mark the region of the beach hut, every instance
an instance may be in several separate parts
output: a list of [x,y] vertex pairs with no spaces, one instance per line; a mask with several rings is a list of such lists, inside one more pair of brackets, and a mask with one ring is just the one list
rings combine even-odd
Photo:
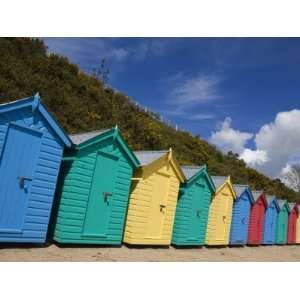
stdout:
[[286,244],[287,242],[288,219],[290,208],[287,201],[285,200],[278,200],[278,202],[280,209],[277,220],[276,239],[276,244]]
[[275,244],[276,232],[277,221],[280,208],[278,204],[277,200],[275,196],[267,196],[266,198],[268,205],[265,214],[264,228],[263,235],[263,239],[262,244],[267,245],[271,245]]
[[296,242],[297,221],[299,215],[298,206],[297,207],[296,203],[289,203],[290,211],[289,217],[288,220],[288,235],[287,240],[288,244],[295,244]]
[[57,217],[54,235],[54,240],[60,243],[97,244],[117,245],[121,244],[126,214],[128,206],[128,202],[131,179],[133,171],[139,164],[136,157],[127,145],[117,127],[112,129],[104,130],[72,135],[70,137],[75,146],[71,151],[67,152],[64,158],[58,189],[57,198]]
[[264,225],[265,211],[267,207],[267,201],[265,195],[262,191],[252,191],[252,192],[254,199],[254,204],[251,209],[250,214],[249,222],[248,235],[248,244],[251,245],[260,245],[262,242]]
[[210,208],[207,230],[206,235],[206,245],[210,246],[225,245],[229,244],[231,222],[233,201],[236,199],[236,194],[232,185],[230,177],[217,176],[213,176],[212,179],[216,188],[216,191],[211,203]]
[[232,215],[230,235],[230,245],[244,245],[247,243],[248,231],[249,220],[251,207],[254,203],[254,199],[250,188],[246,185],[233,185],[234,189],[236,193],[237,197],[236,201],[234,201]]
[[128,244],[143,245],[170,245],[171,241],[176,208],[179,188],[180,184],[185,181],[185,177],[178,163],[174,157],[172,149],[168,151],[146,151],[134,152],[142,165],[135,171],[132,184],[128,211],[124,237],[124,242]]
[[296,233],[296,243],[299,244],[300,244],[300,205],[298,205],[298,210],[299,212],[297,220]]
[[181,168],[187,180],[180,188],[176,211],[175,219],[172,238],[172,244],[179,246],[199,246],[204,244],[205,240],[209,209],[212,197],[215,190],[215,187],[211,178],[208,173],[206,166],[182,166]]
[[60,166],[63,155],[64,147],[71,147],[71,142],[68,137],[43,104],[38,94],[35,96],[9,103],[0,105],[0,186],[0,242],[17,242],[40,243],[45,241],[47,234],[50,215]]

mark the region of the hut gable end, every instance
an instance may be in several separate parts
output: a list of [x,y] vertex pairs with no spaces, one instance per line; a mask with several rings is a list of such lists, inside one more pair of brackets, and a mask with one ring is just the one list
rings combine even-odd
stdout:
[[69,158],[65,160],[62,175],[60,179],[61,183],[60,204],[55,232],[55,238],[58,242],[67,243],[117,244],[121,243],[128,204],[129,193],[134,166],[138,166],[138,160],[120,136],[118,129],[114,129],[104,131],[99,134],[94,136],[87,133],[80,137],[72,138],[73,142],[76,139],[82,141],[75,148],[72,159]]
[[[15,186],[13,192],[15,196],[10,196],[11,199],[23,197],[23,203],[27,203],[25,208],[18,204],[18,210],[14,209],[14,219],[19,218],[22,214],[22,225],[20,222],[18,233],[12,234],[9,231],[5,234],[0,234],[0,240],[10,242],[42,242],[45,240],[56,187],[57,178],[63,155],[64,147],[71,147],[71,142],[63,130],[43,105],[38,95],[6,104],[0,105],[0,146],[1,160],[8,162],[2,166],[1,172],[4,172],[4,165],[10,165],[10,176],[20,180],[19,185]],[[22,189],[27,190],[26,197],[22,194]],[[13,161],[8,155],[14,155]],[[9,207],[5,214],[9,215]],[[13,165],[16,160],[17,168]],[[7,191],[11,195],[13,191]],[[22,149],[21,153],[18,149]]]

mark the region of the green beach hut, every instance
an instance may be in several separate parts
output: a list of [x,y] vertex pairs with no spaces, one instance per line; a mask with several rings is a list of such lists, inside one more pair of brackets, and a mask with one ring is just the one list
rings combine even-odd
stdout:
[[278,202],[280,209],[277,219],[276,234],[276,244],[287,244],[288,223],[288,217],[290,212],[290,208],[287,201],[285,200],[278,200]]
[[213,182],[207,171],[206,166],[182,166],[181,168],[187,179],[185,183],[181,185],[176,210],[175,220],[173,229],[172,244],[178,246],[199,246],[204,245],[210,204],[211,203],[212,195],[215,191],[215,187]]
[[129,193],[133,171],[139,164],[137,159],[124,140],[117,127],[109,130],[96,131],[73,135],[69,135],[74,145],[73,149],[65,154],[58,185],[56,209],[56,222],[54,232],[54,240],[60,243],[70,243],[99,244],[117,245],[121,244],[125,220],[128,204]]

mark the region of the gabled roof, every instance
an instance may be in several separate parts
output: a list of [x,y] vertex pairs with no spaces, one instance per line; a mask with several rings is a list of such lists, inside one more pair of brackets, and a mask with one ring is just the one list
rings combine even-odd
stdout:
[[281,211],[285,205],[286,205],[286,206],[288,210],[288,212],[290,212],[290,208],[287,201],[286,200],[278,199],[277,202],[278,200],[278,204],[280,208]]
[[187,179],[188,181],[191,178],[201,170],[207,169],[205,165],[199,166],[188,166],[184,165],[186,166],[181,166],[181,168]]
[[248,187],[249,189],[249,186],[247,185],[242,185],[234,184],[233,186],[235,191],[237,195],[237,197],[240,197],[244,192]]
[[298,212],[299,210],[298,205],[295,203],[288,203],[290,210],[291,212],[295,207]]
[[119,144],[122,148],[132,163],[134,167],[138,167],[140,164],[137,158],[133,152],[129,147],[123,138],[117,126],[115,128],[109,129],[105,129],[83,133],[71,135],[70,137],[74,142],[75,145],[76,143],[76,149],[80,150],[95,144],[105,139],[113,137],[113,139],[117,140]]
[[33,113],[37,110],[44,118],[52,129],[64,144],[67,147],[71,147],[72,143],[68,136],[60,125],[52,115],[46,108],[42,102],[38,93],[34,95],[34,96],[14,101],[9,103],[1,104],[0,107],[0,114],[3,113],[23,108],[30,107],[31,107]]
[[263,193],[263,191],[252,191],[252,192],[255,202],[258,200]]
[[250,197],[251,202],[254,203],[254,200],[252,192],[249,186],[248,185],[244,185],[234,184],[233,187],[236,193],[238,199],[244,192],[247,192]]
[[199,177],[198,176],[205,172],[206,175],[209,183],[213,191],[216,189],[214,184],[211,178],[207,172],[207,168],[206,165],[198,166],[190,166],[184,165],[186,166],[181,166],[181,168],[187,180],[187,185],[191,184],[195,180]]
[[266,196],[266,200],[268,204],[269,206],[275,198],[276,199],[274,195],[268,195]]
[[278,212],[280,209],[279,204],[277,198],[273,195],[267,195],[266,198],[266,200],[269,207],[274,200],[275,205],[277,209]]
[[175,158],[173,154],[173,150],[170,148],[169,150],[151,151],[138,151],[134,152],[134,153],[139,160],[141,166],[147,168],[151,165],[162,159],[163,161],[164,157],[165,157],[173,168],[173,169],[182,183],[186,181],[186,178],[180,166]]
[[158,159],[164,155],[168,154],[168,150],[161,150],[159,151],[135,151],[134,153],[142,166],[147,165]]
[[217,190],[221,185],[223,185],[228,178],[229,177],[223,176],[212,176],[212,180]]
[[69,135],[70,139],[72,140],[73,144],[78,145],[84,142],[101,134],[105,132],[111,130],[109,129],[102,129],[104,130],[99,130],[87,132],[82,133],[74,134]]
[[230,176],[226,177],[227,176],[211,176],[212,180],[217,190],[223,186],[223,185],[228,184],[231,191],[234,197],[235,200],[237,197],[236,193],[231,182]]

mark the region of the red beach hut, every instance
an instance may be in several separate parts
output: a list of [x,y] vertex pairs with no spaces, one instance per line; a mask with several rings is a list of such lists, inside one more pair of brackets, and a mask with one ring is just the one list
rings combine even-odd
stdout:
[[267,207],[267,202],[265,196],[265,194],[261,191],[254,191],[252,192],[255,202],[251,209],[249,222],[248,235],[248,244],[251,245],[260,245],[262,241],[264,225],[265,211]]
[[296,234],[297,220],[299,213],[298,207],[295,203],[291,203],[289,204],[290,208],[290,212],[288,220],[288,244],[295,244],[296,242]]

